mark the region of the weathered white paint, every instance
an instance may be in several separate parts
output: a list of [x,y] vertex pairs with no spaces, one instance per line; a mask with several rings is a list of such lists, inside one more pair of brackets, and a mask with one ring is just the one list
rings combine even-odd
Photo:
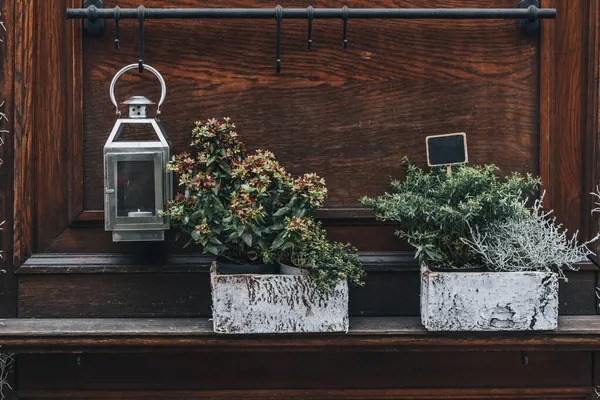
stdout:
[[334,332],[347,332],[349,323],[348,314],[348,282],[340,282],[329,296],[323,296],[307,276],[277,275],[218,275],[214,264],[211,271],[213,326],[215,332],[233,334],[264,333]]
[[555,273],[547,272],[434,272],[423,266],[421,270],[421,320],[426,329],[433,331],[508,331],[553,330],[557,328],[558,312],[558,278]]

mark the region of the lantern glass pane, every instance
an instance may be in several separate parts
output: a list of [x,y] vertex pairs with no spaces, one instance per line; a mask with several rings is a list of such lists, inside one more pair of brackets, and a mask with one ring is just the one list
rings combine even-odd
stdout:
[[148,217],[156,215],[155,193],[154,170],[154,161],[117,161],[117,217]]

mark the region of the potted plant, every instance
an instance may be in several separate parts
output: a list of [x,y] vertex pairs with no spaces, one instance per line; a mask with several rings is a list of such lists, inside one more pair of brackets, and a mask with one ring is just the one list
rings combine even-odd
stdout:
[[219,273],[275,273],[278,265],[266,262],[265,255],[274,248],[285,247],[285,219],[291,216],[305,216],[321,205],[326,195],[324,181],[315,174],[308,174],[295,179],[282,167],[270,151],[258,150],[253,154],[248,154],[244,144],[237,135],[235,125],[226,117],[223,121],[212,119],[205,123],[197,122],[192,132],[191,146],[198,150],[196,154],[184,153],[174,156],[166,168],[179,176],[179,187],[184,190],[166,205],[164,214],[170,217],[172,225],[189,237],[187,244],[193,242],[202,245],[203,252],[216,255]]
[[426,264],[433,269],[480,269],[482,266],[477,257],[461,239],[469,237],[471,226],[483,227],[492,222],[529,213],[523,201],[534,194],[539,186],[539,181],[530,175],[522,176],[516,173],[504,178],[496,176],[497,168],[493,165],[476,166],[458,165],[449,174],[445,167],[434,167],[427,173],[413,164],[406,156],[403,161],[406,167],[406,175],[404,181],[392,180],[390,192],[375,198],[363,197],[361,203],[374,211],[378,219],[397,222],[399,227],[395,234],[405,240],[415,248],[415,257],[420,264]]
[[577,233],[570,239],[550,215],[542,211],[541,199],[531,204],[527,201],[539,189],[539,179],[515,174],[503,177],[497,175],[497,169],[494,165],[474,166],[465,165],[455,166],[450,173],[444,168],[434,168],[426,173],[405,159],[407,170],[405,181],[392,181],[392,191],[376,198],[363,198],[362,203],[373,209],[379,219],[395,221],[399,226],[398,234],[416,248],[415,255],[421,266],[421,319],[426,328],[432,330],[548,330],[556,328],[558,315],[558,279],[564,277],[562,267],[576,268],[574,264],[585,259],[590,252],[584,244],[577,244]]
[[286,221],[286,228],[283,237],[287,245],[270,256],[280,262],[281,273],[285,275],[302,275],[310,277],[313,283],[325,294],[329,294],[339,284],[347,284],[362,285],[364,273],[362,269],[362,262],[356,249],[350,245],[327,240],[326,233],[319,222],[310,217],[288,217]]
[[[183,153],[173,157],[167,168],[178,175],[181,192],[167,206],[163,214],[171,217],[172,224],[189,237],[188,244],[194,242],[202,246],[203,252],[217,255],[217,261],[212,265],[210,277],[214,332],[227,334],[260,333],[348,332],[348,286],[346,278],[355,281],[359,272],[360,260],[355,250],[345,245],[327,242],[323,228],[312,219],[312,212],[323,204],[327,192],[324,179],[311,173],[294,178],[279,164],[272,152],[259,150],[252,154],[247,153],[235,130],[235,126],[228,118],[221,121],[213,119],[205,123],[197,122],[193,130],[191,145],[197,149],[197,154]],[[308,275],[277,275],[279,256],[290,254],[298,258],[296,264],[308,271]],[[305,223],[301,229],[294,222]]]

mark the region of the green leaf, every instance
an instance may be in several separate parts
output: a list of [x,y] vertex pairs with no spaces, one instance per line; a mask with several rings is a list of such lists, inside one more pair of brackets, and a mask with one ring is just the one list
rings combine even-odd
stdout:
[[214,206],[217,211],[225,211],[225,209],[222,204],[220,200],[216,197],[213,196],[213,202]]
[[278,211],[273,214],[274,217],[279,217],[283,216],[289,212],[290,210],[291,209],[287,207],[283,207],[278,210]]
[[281,247],[284,243],[287,237],[287,231],[283,231],[276,237],[271,246],[271,250],[275,250]]
[[259,248],[263,251],[263,252],[269,250],[267,242],[262,238],[260,238],[257,240]]
[[191,219],[194,220],[195,220],[201,217],[203,213],[203,210],[197,210],[191,215]]
[[241,235],[241,236],[244,242],[250,247],[252,246],[252,235],[248,232],[246,232]]
[[210,237],[209,240],[209,242],[217,245],[222,245],[222,242],[215,237]]
[[218,247],[217,247],[213,245],[208,245],[204,247],[205,252],[210,253],[215,255],[219,255],[219,252]]
[[191,232],[191,237],[194,241],[198,242],[200,239],[200,234],[198,232],[194,231]]

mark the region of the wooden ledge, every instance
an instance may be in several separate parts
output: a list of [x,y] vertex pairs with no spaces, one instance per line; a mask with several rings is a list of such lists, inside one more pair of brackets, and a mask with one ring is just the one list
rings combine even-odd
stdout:
[[0,319],[0,351],[20,353],[95,352],[125,352],[195,351],[206,350],[231,351],[311,351],[329,348],[353,351],[465,351],[548,350],[600,350],[600,316],[564,316],[559,319],[559,329],[551,332],[522,333],[435,333],[426,331],[421,325],[418,317],[361,317],[351,318],[349,334],[292,334],[270,335],[218,335],[212,332],[212,322],[204,318],[198,319]]

